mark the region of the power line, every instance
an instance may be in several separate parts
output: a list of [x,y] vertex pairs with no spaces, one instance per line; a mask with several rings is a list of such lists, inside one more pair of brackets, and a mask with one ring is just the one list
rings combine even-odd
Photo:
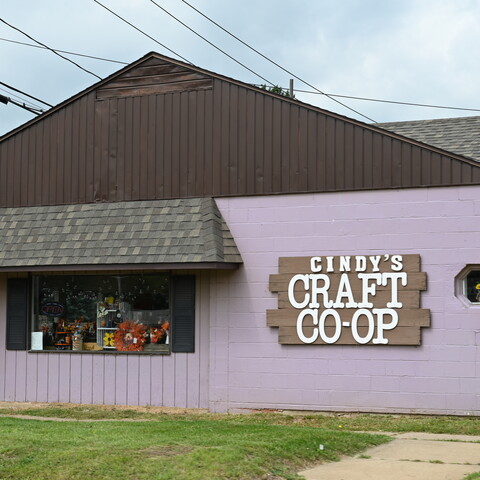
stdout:
[[0,91],[2,91],[6,93],[6,94],[19,100],[23,101],[27,104],[33,107],[40,108],[41,108],[39,105],[29,101],[27,99],[15,94],[11,92],[7,89],[0,87]]
[[[411,106],[465,111],[480,112],[480,109],[428,104],[398,101],[355,96],[327,93],[319,91],[315,91],[295,89],[294,92],[317,95],[323,95],[329,97],[334,97],[383,103]],[[71,55],[125,65],[129,63],[117,60],[58,49],[51,49],[46,46],[17,41],[0,37],[0,41],[8,42],[36,48],[51,50]],[[260,52],[251,47],[219,24],[207,16],[184,0],[181,0],[218,27],[236,39],[243,44],[268,60],[271,61]],[[18,92],[42,103],[50,107],[54,107],[52,105],[0,81],[0,83],[10,89]],[[148,37],[181,58],[182,57],[158,42],[153,37]],[[23,105],[29,104],[24,99],[18,96],[11,94],[13,96],[24,102]],[[40,110],[42,109],[37,105],[30,103],[31,106]],[[103,5],[101,5],[115,15],[116,14]],[[290,90],[280,86],[280,88],[285,91]],[[281,66],[272,61],[276,65],[281,68]],[[256,72],[253,72],[261,78]],[[7,93],[9,92],[0,88]],[[159,8],[163,8],[156,4]],[[169,12],[165,12],[172,16]],[[258,84],[254,86],[262,86]],[[184,59],[186,62],[191,63]],[[209,43],[208,40],[204,39]]]
[[24,109],[36,115],[39,115],[44,112],[44,110],[31,107],[30,107],[24,103],[17,102],[17,101],[12,99],[12,98],[2,95],[0,95],[0,103],[6,104],[11,103]]
[[125,19],[118,14],[101,3],[97,0],[92,0],[96,3],[114,15],[118,18],[132,27],[162,47],[183,60],[188,64],[193,65],[189,60],[177,53],[160,42],[153,37],[148,34]]
[[18,28],[10,24],[4,20],[5,19],[0,18],[0,21],[4,23],[13,29],[21,33],[27,37],[31,40],[49,50],[61,58],[73,64],[82,70],[94,76],[100,80],[101,80],[101,77],[90,71],[86,69],[72,60],[58,53],[58,52],[44,44],[38,41],[29,35]]
[[239,61],[220,48],[190,27],[172,14],[163,7],[158,4],[153,0],[150,0],[151,2],[175,20],[193,33],[213,47],[241,66],[260,78],[268,83],[273,86],[274,84],[270,81],[262,76]]
[[18,93],[19,93],[46,105],[50,107],[52,107],[54,106],[50,104],[39,99],[20,90],[5,83],[0,81],[0,84]]
[[193,6],[185,0],[182,0],[183,2],[213,24],[238,41],[274,65],[316,91],[322,94],[351,111],[375,123],[377,123],[376,121],[356,110],[348,106],[336,99],[325,93],[280,65],[253,47],[248,44],[213,20],[205,14]]
[[[110,59],[94,56],[73,52],[63,50],[59,49],[54,49],[55,51],[71,55],[83,57],[102,61],[126,65],[129,63],[125,62]],[[3,41],[22,45],[31,47],[45,49],[49,48],[42,46],[24,42],[17,41],[0,37],[0,41]]]
[[[10,92],[6,89],[0,87],[0,91],[2,91],[6,93],[6,94],[10,96],[7,98],[13,97],[19,100],[20,101],[24,102],[24,104],[33,108],[40,110],[42,110],[42,109],[39,105],[35,104],[32,102],[30,102],[23,98]],[[2,97],[5,95],[1,95]]]
[[36,115],[39,115],[45,111],[43,109],[39,109],[39,110],[29,107],[24,103],[21,103],[9,98],[9,102],[26,110]]
[[[460,110],[467,111],[480,112],[480,109],[461,107],[446,106],[438,105],[407,102],[389,100],[379,99],[364,97],[350,96],[330,93],[329,96],[334,97],[346,98],[350,99],[368,101],[374,102],[396,104],[410,106],[415,106],[422,107],[443,109]],[[319,95],[319,92],[296,89],[294,91],[302,93]],[[282,88],[283,91],[288,89]]]

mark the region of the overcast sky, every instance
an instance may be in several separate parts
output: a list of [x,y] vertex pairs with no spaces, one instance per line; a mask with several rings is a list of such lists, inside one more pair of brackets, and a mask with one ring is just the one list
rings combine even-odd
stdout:
[[[263,0],[187,0],[193,5],[227,29],[299,77],[326,93],[399,101],[480,109],[479,89],[480,67],[477,50],[480,45],[480,2],[476,0]],[[173,54],[124,23],[92,0],[1,0],[0,17],[49,47],[131,63],[151,50],[174,57]],[[0,40],[0,81],[55,105],[95,83],[99,80],[49,51]],[[167,15],[149,0],[98,0],[195,65],[248,83],[259,84],[265,82],[210,46]],[[160,5],[251,69],[275,84],[288,87],[290,76],[246,48],[210,23],[180,0],[155,0]],[[378,122],[480,115],[480,112],[414,107],[339,98],[341,102]],[[13,105],[0,105],[0,136],[28,120],[34,116]],[[298,99],[338,113],[369,122],[364,118],[322,95],[295,93]],[[68,57],[104,79],[124,65],[72,56]],[[0,22],[0,38],[31,43],[30,39]],[[0,94],[15,98],[16,93],[0,85]],[[295,80],[295,89],[313,90],[307,86]]]

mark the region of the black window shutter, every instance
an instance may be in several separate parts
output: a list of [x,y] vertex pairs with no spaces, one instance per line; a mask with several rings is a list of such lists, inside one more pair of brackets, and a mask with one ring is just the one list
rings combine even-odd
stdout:
[[172,276],[172,291],[173,295],[172,304],[172,352],[182,352],[193,353],[195,350],[195,276],[192,275]]
[[12,278],[7,280],[7,319],[6,342],[6,348],[9,350],[26,350],[29,348],[28,341],[28,316],[29,294],[29,278]]

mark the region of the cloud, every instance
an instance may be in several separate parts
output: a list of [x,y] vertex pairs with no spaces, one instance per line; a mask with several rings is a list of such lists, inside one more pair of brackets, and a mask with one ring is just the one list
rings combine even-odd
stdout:
[[[378,0],[344,0],[340,2],[301,0],[294,2],[246,0],[240,4],[221,0],[188,0],[195,6],[272,59],[325,92],[414,102],[479,107],[477,86],[480,70],[474,50],[480,43],[480,31],[476,24],[480,14],[480,3],[472,0],[404,0],[397,2]],[[58,0],[42,1],[18,0],[2,5],[2,17],[52,47],[131,62],[152,50],[173,55],[119,20],[92,1]],[[1,77],[5,82],[52,103],[58,103],[94,83],[96,79],[49,52],[17,45],[2,43]],[[259,83],[263,81],[214,49],[156,7],[148,0],[100,0],[147,33],[199,66],[246,82]],[[290,76],[249,50],[215,27],[179,0],[157,0],[186,23],[250,68],[274,83],[288,86]],[[403,107],[344,99],[345,103],[379,121],[384,121],[466,115],[462,112]],[[0,132],[6,132],[25,118],[25,114],[0,105]],[[75,61],[103,77],[118,69],[119,65],[74,57]],[[347,115],[356,115],[322,96],[298,94],[298,98]],[[0,24],[0,37],[30,42],[27,38]],[[296,80],[295,87],[310,89]]]

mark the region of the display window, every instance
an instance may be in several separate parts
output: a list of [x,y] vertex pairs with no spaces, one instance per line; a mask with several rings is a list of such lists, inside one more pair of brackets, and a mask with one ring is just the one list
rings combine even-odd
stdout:
[[170,353],[171,297],[171,277],[167,272],[162,274],[88,275],[41,275],[33,277],[32,334],[31,350],[51,350],[156,353]]
[[470,303],[475,303],[480,304],[480,268],[470,270],[463,280],[463,291],[464,295]]

